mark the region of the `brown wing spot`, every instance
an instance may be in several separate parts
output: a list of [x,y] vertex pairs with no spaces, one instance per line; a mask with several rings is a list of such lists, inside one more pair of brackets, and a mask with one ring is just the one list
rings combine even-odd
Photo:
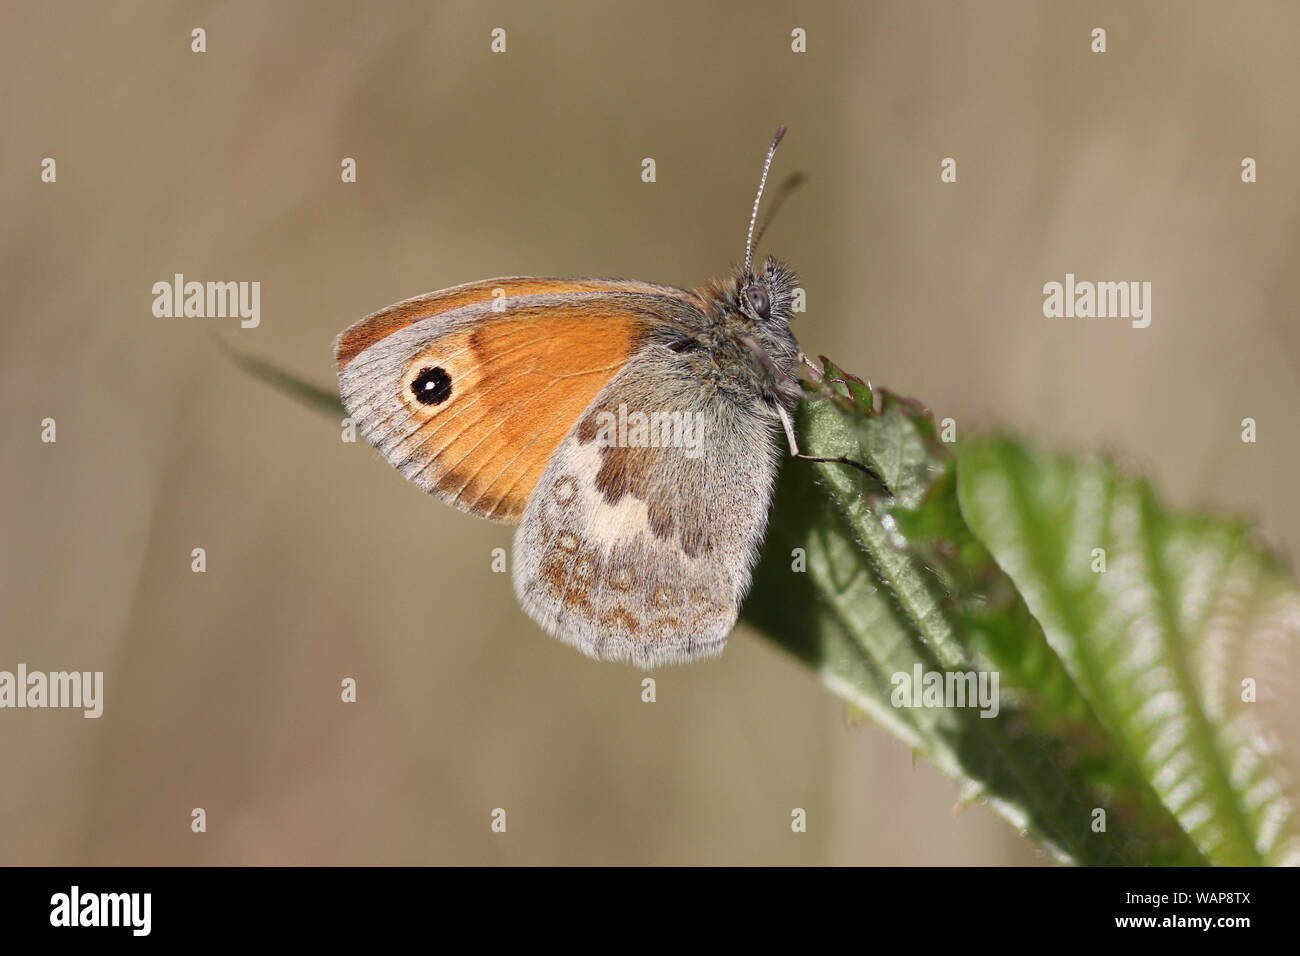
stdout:
[[584,586],[580,587],[574,586],[566,590],[562,599],[563,606],[568,610],[579,610],[589,615],[593,609],[589,597],[589,590]]
[[[705,513],[678,515],[673,497],[650,492],[655,484],[655,470],[662,464],[654,448],[607,446],[601,449],[602,460],[594,484],[606,503],[614,506],[627,494],[646,504],[649,530],[656,539],[667,541],[678,536],[683,552],[690,558],[714,551],[714,540],[708,517]],[[598,430],[595,416],[603,410],[595,409],[581,421],[577,434],[580,444],[595,440]]]
[[636,633],[640,631],[641,627],[640,621],[623,608],[616,608],[611,611],[602,614],[599,620],[600,625],[605,628],[614,629],[621,627],[631,633]]
[[578,488],[576,481],[572,476],[564,475],[557,480],[554,487],[554,500],[562,507],[567,507],[573,502],[577,494]]
[[682,516],[682,524],[680,538],[681,547],[686,556],[693,558],[703,554],[711,553],[714,549],[714,543],[712,529],[707,520],[708,515],[701,510],[693,514],[689,512]]
[[550,553],[540,562],[538,571],[539,577],[547,591],[553,596],[562,595],[565,589],[565,582],[568,571],[568,558],[557,553]]
[[589,550],[584,546],[572,564],[570,573],[567,579],[563,599],[563,603],[566,609],[578,609],[590,616],[594,609],[591,603],[590,598],[594,577],[594,563]]
[[626,494],[632,493],[635,486],[645,477],[638,466],[637,458],[628,447],[609,446],[602,449],[602,464],[597,474],[595,483],[597,488],[609,504],[616,504]]
[[661,496],[648,503],[647,511],[649,528],[654,536],[662,540],[667,540],[671,538],[676,527],[675,510]]
[[679,635],[682,630],[682,624],[679,618],[672,617],[663,617],[655,620],[652,632],[655,640],[661,640],[666,637]]
[[[660,496],[647,501],[646,491],[651,485],[652,470],[655,466],[655,456],[645,449],[622,447],[607,447],[602,449],[602,463],[595,480],[595,486],[608,504],[615,505],[627,494],[647,503],[649,529],[656,538],[666,541],[672,537],[676,528],[676,516],[672,501]],[[579,430],[580,441],[587,424],[593,419],[589,415]]]

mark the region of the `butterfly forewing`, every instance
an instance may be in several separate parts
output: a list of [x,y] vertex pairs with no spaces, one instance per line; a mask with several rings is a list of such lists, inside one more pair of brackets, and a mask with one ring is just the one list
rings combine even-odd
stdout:
[[548,460],[593,399],[647,342],[664,299],[689,309],[689,293],[640,283],[599,280],[529,279],[490,280],[399,303],[362,320],[339,336],[336,345],[342,400],[364,435],[403,474],[425,490],[475,514],[510,522],[517,521]]

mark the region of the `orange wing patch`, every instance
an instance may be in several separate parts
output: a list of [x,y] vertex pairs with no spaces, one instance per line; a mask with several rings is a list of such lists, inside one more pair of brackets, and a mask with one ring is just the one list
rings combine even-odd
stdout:
[[495,289],[501,289],[507,298],[527,295],[617,291],[658,295],[668,294],[693,303],[697,301],[691,294],[674,288],[622,280],[537,278],[533,277],[511,277],[471,283],[413,298],[395,304],[370,315],[354,324],[338,336],[335,345],[337,367],[340,371],[365,349],[394,333],[414,323],[464,306],[493,301]]
[[408,479],[460,508],[496,520],[516,523],[553,453],[598,394],[626,364],[648,335],[646,317],[611,296],[557,305],[512,305],[504,316],[486,310],[476,320],[451,322],[445,332],[411,329],[386,342],[387,335],[346,359],[351,348],[399,319],[375,323],[384,313],[367,318],[340,337],[338,348],[342,398],[364,433]]
[[[414,408],[412,418],[421,423],[403,443],[404,450],[428,472],[436,472],[435,489],[467,510],[502,520],[517,520],[552,454],[604,386],[624,366],[640,340],[639,330],[629,321],[605,320],[595,327],[591,318],[554,313],[549,307],[527,321],[501,321],[456,334],[437,344],[456,353],[456,366],[465,370],[459,401],[449,400],[423,416]],[[413,380],[437,355],[423,354],[410,364],[406,378]],[[409,388],[403,392],[403,400],[416,404]],[[453,397],[457,379],[452,375]]]

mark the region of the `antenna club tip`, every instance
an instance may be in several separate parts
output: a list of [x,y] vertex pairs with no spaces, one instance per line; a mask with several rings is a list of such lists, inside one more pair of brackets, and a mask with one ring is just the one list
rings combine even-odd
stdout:
[[781,142],[787,131],[787,126],[783,124],[778,127],[772,142],[772,148],[775,148]]

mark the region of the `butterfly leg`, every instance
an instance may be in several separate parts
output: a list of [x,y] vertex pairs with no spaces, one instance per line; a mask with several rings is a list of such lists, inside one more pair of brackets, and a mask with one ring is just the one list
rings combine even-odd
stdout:
[[845,457],[825,457],[811,456],[801,452],[798,445],[792,422],[787,411],[779,402],[775,406],[783,426],[788,441],[790,454],[795,458],[806,461],[828,463],[838,463],[848,465],[860,470],[869,476],[888,492],[888,488],[882,477],[872,468],[868,465]]
[[[810,372],[815,384],[821,388],[822,392],[815,400],[820,400],[834,396],[829,386],[833,384],[848,385],[843,379],[837,378],[827,379],[824,369],[811,360],[806,354],[800,351],[798,356],[799,360]],[[865,384],[854,376],[848,376],[860,384]],[[867,387],[870,388],[870,383],[866,382]]]

